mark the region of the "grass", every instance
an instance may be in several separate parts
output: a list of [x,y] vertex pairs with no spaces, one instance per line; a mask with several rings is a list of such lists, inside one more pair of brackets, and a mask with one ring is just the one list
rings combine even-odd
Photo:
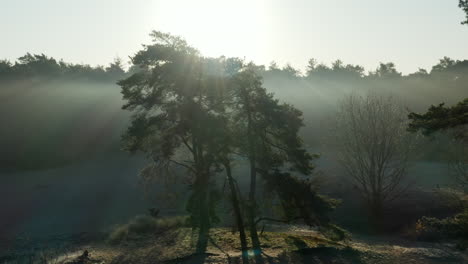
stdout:
[[[210,240],[205,254],[196,254],[195,249],[197,238],[197,232],[186,226],[185,218],[163,218],[157,219],[144,216],[139,216],[134,218],[126,224],[117,227],[109,234],[108,241],[97,241],[63,255],[72,257],[67,260],[73,259],[82,254],[84,250],[88,250],[93,263],[111,263],[115,264],[134,263],[196,264],[207,263],[217,264],[236,263],[241,263],[240,248],[238,233],[232,233],[229,228],[217,227],[210,230]],[[361,238],[357,241],[351,241],[344,243],[331,240],[316,232],[307,230],[286,230],[279,232],[264,231],[260,236],[262,248],[262,257],[266,263],[282,264],[329,263],[360,263],[364,264],[377,263],[387,264],[394,263],[413,263],[417,264],[428,263],[464,263],[468,258],[467,254],[451,249],[447,246],[434,244],[392,244],[386,239],[381,238],[377,241],[367,238]],[[252,256],[251,264],[255,263]],[[67,262],[52,262],[62,264]]]
[[140,215],[133,218],[129,223],[118,226],[113,229],[110,233],[108,238],[108,242],[113,245],[118,244],[124,241],[133,240],[137,240],[145,236],[152,236],[159,233],[172,229],[187,226],[187,217],[180,216],[174,217],[156,218],[149,216],[144,215]]

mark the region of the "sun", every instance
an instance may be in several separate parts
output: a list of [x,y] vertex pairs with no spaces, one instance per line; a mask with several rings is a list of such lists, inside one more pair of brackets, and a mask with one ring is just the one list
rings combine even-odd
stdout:
[[267,46],[269,32],[267,12],[264,8],[267,6],[266,1],[239,0],[235,1],[212,0],[186,1],[176,0],[174,1],[165,1],[157,5],[156,30],[166,31],[184,37],[187,41],[201,52],[205,56],[213,56],[215,57],[223,55],[227,56],[244,57],[257,61],[261,61],[263,56],[267,54],[268,44]]

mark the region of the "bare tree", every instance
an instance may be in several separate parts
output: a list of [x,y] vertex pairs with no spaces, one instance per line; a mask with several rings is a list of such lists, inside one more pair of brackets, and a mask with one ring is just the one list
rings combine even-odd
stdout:
[[356,185],[356,187],[365,198],[372,220],[378,229],[380,225],[385,204],[399,196],[405,189],[404,179],[407,174],[407,170],[409,163],[409,157],[414,141],[412,135],[406,131],[407,119],[404,107],[396,101],[395,97],[369,94],[365,96],[352,95],[345,98],[341,103],[337,117],[334,138],[338,148],[338,153],[339,160],[346,172]]

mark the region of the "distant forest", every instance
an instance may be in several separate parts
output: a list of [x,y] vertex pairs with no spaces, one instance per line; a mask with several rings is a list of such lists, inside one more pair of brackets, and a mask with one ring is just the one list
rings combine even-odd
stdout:
[[[106,153],[120,153],[120,137],[130,121],[130,114],[120,109],[123,103],[120,88],[116,83],[131,76],[139,71],[137,64],[130,61],[128,70],[121,59],[116,59],[107,66],[94,66],[69,63],[41,54],[27,54],[14,61],[0,60],[0,95],[2,99],[0,106],[0,121],[4,125],[0,131],[0,166],[2,171],[15,171],[53,168]],[[430,105],[437,105],[443,102],[447,105],[457,104],[461,99],[468,97],[468,60],[456,60],[445,57],[429,71],[423,69],[404,76],[396,67],[394,63],[381,63],[374,71],[367,71],[359,65],[350,65],[338,60],[328,65],[310,59],[307,69],[304,73],[290,65],[278,66],[274,61],[268,66],[251,64],[248,66],[261,76],[266,89],[275,94],[280,101],[292,104],[304,113],[305,126],[300,132],[307,146],[316,150],[321,148],[328,133],[324,122],[336,112],[338,102],[348,94],[357,92],[363,94],[372,91],[397,97],[408,108],[408,112],[425,112]],[[238,58],[203,58],[203,69],[207,75],[218,76],[227,76],[238,71],[246,62]],[[427,144],[424,159],[440,160],[441,144]]]
[[[416,72],[405,75],[398,71],[395,64],[391,62],[380,64],[376,69],[366,72],[363,66],[347,64],[340,60],[336,60],[329,65],[319,62],[315,59],[310,59],[304,73],[289,64],[282,67],[273,61],[268,67],[262,65],[253,65],[259,74],[265,78],[279,78],[313,80],[335,80],[346,81],[353,80],[398,79],[405,80],[416,79],[449,80],[454,85],[458,84],[462,85],[467,83],[468,73],[468,60],[454,60],[448,57],[444,57],[429,71],[421,68]],[[117,58],[107,66],[91,66],[87,64],[78,64],[68,63],[43,54],[33,54],[27,53],[13,62],[6,60],[0,60],[0,80],[15,80],[29,78],[55,78],[102,81],[115,81],[138,71],[137,66],[131,66],[127,71],[121,58]],[[209,58],[205,67],[207,71],[220,74],[228,73],[241,65],[243,60],[236,58],[227,58],[223,56],[217,58]]]

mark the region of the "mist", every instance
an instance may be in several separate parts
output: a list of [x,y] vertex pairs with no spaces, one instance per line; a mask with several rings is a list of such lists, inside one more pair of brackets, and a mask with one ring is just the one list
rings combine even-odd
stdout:
[[[145,44],[125,62],[119,56],[106,66],[91,66],[85,63],[72,63],[44,54],[27,53],[13,61],[0,60],[0,203],[0,263],[15,263],[49,254],[60,263],[111,263],[169,262],[184,259],[185,263],[231,263],[231,258],[238,263],[336,263],[381,263],[378,259],[390,258],[394,264],[417,258],[442,263],[466,260],[467,189],[466,162],[468,83],[468,59],[443,57],[430,68],[403,74],[394,62],[381,62],[374,70],[339,60],[323,63],[311,57],[303,70],[273,61],[268,65],[236,57],[205,55],[183,38],[166,32],[152,31],[150,44]],[[130,252],[139,250],[152,253],[144,257]],[[460,0],[460,7],[468,13],[468,3]],[[436,258],[427,254],[437,248]]]
[[[2,82],[1,96],[3,100],[0,111],[3,128],[0,132],[2,177],[8,184],[2,185],[12,199],[7,203],[13,208],[21,207],[16,204],[26,197],[20,193],[28,193],[27,197],[36,203],[47,204],[48,211],[37,209],[27,214],[37,213],[46,219],[52,218],[66,226],[69,221],[59,217],[70,217],[69,210],[86,218],[83,222],[96,221],[95,231],[110,224],[102,219],[104,215],[114,224],[137,213],[152,203],[146,200],[139,187],[139,171],[145,159],[141,154],[133,158],[121,151],[120,139],[130,121],[130,113],[121,109],[124,102],[115,80],[103,81],[55,78],[33,78],[24,80],[7,80]],[[369,92],[394,96],[400,100],[409,111],[422,112],[429,106],[444,102],[449,106],[468,95],[468,67],[455,71],[436,72],[422,76],[395,76],[390,78],[366,76],[345,76],[332,70],[325,76],[313,73],[305,76],[274,69],[261,71],[265,88],[283,102],[294,105],[303,112],[305,125],[300,133],[311,152],[322,154],[321,158],[315,161],[318,169],[326,174],[330,185],[325,192],[339,194],[341,187],[333,186],[343,172],[338,170],[333,150],[327,145],[326,138],[330,131],[328,120],[333,117],[341,100],[351,94],[365,94]],[[443,186],[452,182],[446,175],[446,165],[443,158],[443,144],[438,141],[427,141],[425,154],[419,157],[411,172],[416,180],[412,188]],[[85,205],[90,198],[103,194],[128,197],[126,203],[129,209],[117,209],[118,218],[112,213],[97,215],[89,214]],[[57,226],[49,231],[39,224],[49,225],[48,220],[35,222],[35,230],[45,236],[58,231]],[[56,199],[58,193],[68,188],[76,191],[81,190],[80,195],[66,192],[73,196],[73,204],[67,199]],[[110,199],[104,207],[121,205],[121,200]],[[241,182],[246,182],[245,173],[237,172]],[[56,216],[56,210],[64,212],[62,216]],[[122,166],[123,170],[116,169],[115,164]],[[60,210],[52,206],[70,208]],[[15,225],[23,223],[19,218]],[[127,185],[134,186],[126,190]],[[116,195],[115,188],[120,190]]]

